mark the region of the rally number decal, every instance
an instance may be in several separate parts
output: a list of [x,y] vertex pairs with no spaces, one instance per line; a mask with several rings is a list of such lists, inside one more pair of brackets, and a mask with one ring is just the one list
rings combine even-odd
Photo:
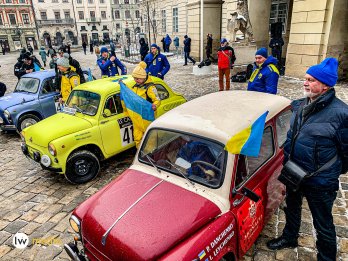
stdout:
[[120,134],[122,148],[134,142],[133,133],[133,126],[131,121],[129,117],[125,117],[125,118],[118,119],[118,123],[120,128]]

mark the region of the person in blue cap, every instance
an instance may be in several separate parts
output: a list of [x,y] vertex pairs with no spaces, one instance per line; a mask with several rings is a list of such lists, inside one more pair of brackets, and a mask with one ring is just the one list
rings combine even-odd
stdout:
[[118,67],[121,71],[121,75],[125,75],[127,74],[127,70],[124,64],[119,61],[116,56],[112,55],[110,55],[107,48],[103,46],[100,50],[101,55],[97,62],[98,65],[101,70],[101,77],[104,78],[110,77],[112,76],[119,75]]
[[279,72],[277,66],[278,61],[272,55],[268,56],[268,52],[266,48],[262,47],[263,48],[259,48],[255,54],[255,61],[253,71],[251,76],[249,80],[247,90],[250,91],[254,91],[275,94],[277,93],[277,89],[279,76]]
[[165,74],[169,71],[170,67],[170,65],[166,56],[160,53],[160,48],[157,44],[152,44],[150,53],[146,55],[144,61],[147,65],[146,71],[149,75],[164,79]]
[[284,147],[284,165],[289,159],[308,174],[300,184],[299,189],[295,192],[287,187],[286,194],[286,205],[285,212],[286,224],[280,237],[270,240],[267,244],[268,248],[275,250],[297,247],[301,220],[302,199],[306,197],[313,219],[313,224],[316,230],[317,237],[316,246],[318,251],[316,260],[323,261],[336,261],[337,248],[336,235],[332,212],[333,204],[336,198],[339,187],[339,175],[347,172],[348,168],[348,105],[336,97],[334,86],[338,78],[338,61],[334,58],[327,58],[319,64],[312,66],[307,70],[303,86],[304,98],[292,102],[293,114],[290,123],[290,127]]

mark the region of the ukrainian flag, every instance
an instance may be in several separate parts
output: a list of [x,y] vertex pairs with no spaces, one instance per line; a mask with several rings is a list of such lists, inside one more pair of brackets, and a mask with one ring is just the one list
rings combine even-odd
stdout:
[[199,259],[202,260],[206,255],[205,251],[203,249],[198,255]]
[[90,68],[88,68],[88,75],[87,82],[92,81],[93,81],[93,78]]
[[129,114],[135,116],[136,116],[136,118],[144,120],[148,122],[151,122],[155,120],[155,116],[154,111],[152,108],[152,104],[146,100],[139,96],[131,90],[121,81],[119,81],[120,86],[121,90],[121,100],[123,100]]
[[260,151],[262,138],[265,124],[265,121],[269,111],[267,111],[259,117],[254,123],[245,129],[238,133],[232,137],[228,141],[224,149],[233,154],[241,154],[246,156],[250,156],[257,157]]

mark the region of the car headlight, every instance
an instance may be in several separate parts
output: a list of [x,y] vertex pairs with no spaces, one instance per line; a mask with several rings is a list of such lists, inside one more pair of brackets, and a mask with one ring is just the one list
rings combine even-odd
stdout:
[[69,220],[70,224],[72,228],[75,232],[80,234],[80,221],[76,216],[72,215]]
[[48,147],[48,149],[49,151],[52,156],[56,156],[57,152],[53,144],[49,144]]
[[12,122],[10,112],[7,110],[5,110],[4,113],[4,115],[8,121],[8,122]]

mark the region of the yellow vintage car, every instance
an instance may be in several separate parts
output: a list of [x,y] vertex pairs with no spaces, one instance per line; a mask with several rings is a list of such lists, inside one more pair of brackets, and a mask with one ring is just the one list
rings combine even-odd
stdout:
[[[120,96],[120,87],[117,81],[120,77],[128,87],[134,86],[135,82],[131,76],[121,76],[97,80],[86,83],[74,88],[70,95],[68,100],[62,111],[42,121],[23,130],[21,134],[23,140],[21,147],[24,154],[29,158],[40,164],[41,168],[64,174],[67,180],[78,185],[87,182],[96,177],[100,169],[100,162],[134,146],[132,121],[123,112]],[[153,80],[162,103],[156,111],[156,118],[175,107],[187,101],[181,94],[176,93],[161,79],[153,76]]]

